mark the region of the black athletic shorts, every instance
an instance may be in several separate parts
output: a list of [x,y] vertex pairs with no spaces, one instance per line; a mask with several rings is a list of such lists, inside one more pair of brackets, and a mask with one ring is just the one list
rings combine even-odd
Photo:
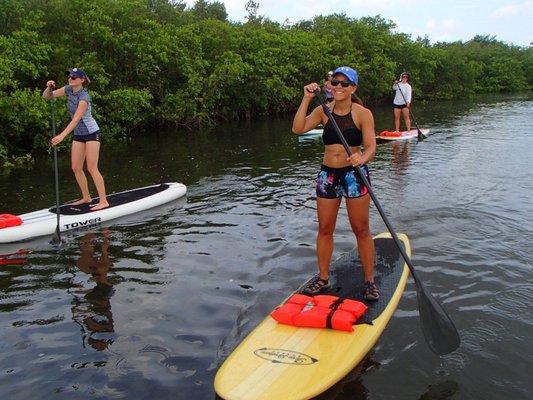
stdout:
[[100,132],[99,130],[95,132],[87,135],[74,135],[73,140],[76,141],[84,143],[91,141],[100,141]]

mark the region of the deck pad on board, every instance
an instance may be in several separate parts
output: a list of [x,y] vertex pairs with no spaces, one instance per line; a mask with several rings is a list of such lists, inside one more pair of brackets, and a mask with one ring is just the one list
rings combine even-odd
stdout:
[[357,322],[357,324],[366,323],[370,323],[381,314],[388,304],[397,287],[403,272],[403,267],[404,261],[397,246],[392,239],[378,238],[374,240],[376,256],[375,277],[375,281],[379,288],[380,292],[380,298],[376,301],[368,301],[363,298],[362,294],[364,283],[364,276],[361,264],[356,250],[355,249],[350,252],[345,254],[333,263],[330,272],[330,276],[331,288],[320,293],[333,295],[344,298],[357,300],[363,302],[368,306],[368,310]]
[[[160,184],[160,185],[141,188],[113,194],[107,196],[107,200],[110,208],[132,202],[161,192],[169,188],[169,184]],[[90,206],[98,203],[99,198],[95,196],[90,203],[79,205],[74,205],[66,204],[60,206],[60,215],[79,215],[92,212]],[[52,213],[56,214],[56,207],[48,209]]]

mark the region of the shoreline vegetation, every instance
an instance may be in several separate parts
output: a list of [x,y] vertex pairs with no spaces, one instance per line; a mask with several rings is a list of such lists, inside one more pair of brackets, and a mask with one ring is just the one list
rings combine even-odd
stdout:
[[[3,170],[31,163],[32,154],[48,150],[51,130],[49,104],[40,97],[48,78],[66,85],[65,72],[68,68],[78,66],[88,72],[92,82],[89,88],[95,106],[94,113],[107,140],[124,140],[138,132],[156,128],[178,127],[192,129],[221,122],[292,113],[299,105],[303,84],[313,80],[322,83],[326,72],[339,65],[351,65],[360,73],[360,95],[367,105],[390,101],[392,81],[404,70],[410,71],[417,100],[437,100],[463,98],[485,93],[511,93],[533,89],[533,48],[517,46],[500,41],[492,36],[477,36],[467,42],[431,43],[427,37],[413,39],[407,34],[395,32],[395,23],[378,16],[354,19],[342,14],[322,16],[288,25],[276,23],[258,14],[259,3],[251,0],[246,4],[247,22],[230,22],[222,2],[199,0],[188,9],[183,1],[161,0],[3,0],[0,4],[0,164]],[[66,109],[59,100],[58,121],[67,121]]]

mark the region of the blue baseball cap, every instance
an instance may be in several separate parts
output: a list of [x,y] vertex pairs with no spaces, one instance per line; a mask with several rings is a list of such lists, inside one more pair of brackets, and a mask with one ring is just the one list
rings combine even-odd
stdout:
[[357,85],[358,83],[358,76],[357,71],[347,66],[343,66],[336,68],[333,74],[333,75],[340,74],[338,73],[345,75],[352,84]]
[[70,69],[67,71],[67,75],[71,76],[75,76],[75,77],[87,79],[88,77],[86,73],[81,69],[75,67],[75,68]]

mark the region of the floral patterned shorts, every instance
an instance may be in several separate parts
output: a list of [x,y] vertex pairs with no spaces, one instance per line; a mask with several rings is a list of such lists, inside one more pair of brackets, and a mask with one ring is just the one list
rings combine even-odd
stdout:
[[[368,193],[368,189],[364,184],[357,174],[354,167],[350,166],[341,168],[333,168],[323,165],[322,165],[317,177],[316,190],[317,197],[324,198],[338,198],[342,197],[349,198],[357,198],[365,195]],[[369,171],[367,166],[364,165],[360,167],[368,181],[370,183]]]

